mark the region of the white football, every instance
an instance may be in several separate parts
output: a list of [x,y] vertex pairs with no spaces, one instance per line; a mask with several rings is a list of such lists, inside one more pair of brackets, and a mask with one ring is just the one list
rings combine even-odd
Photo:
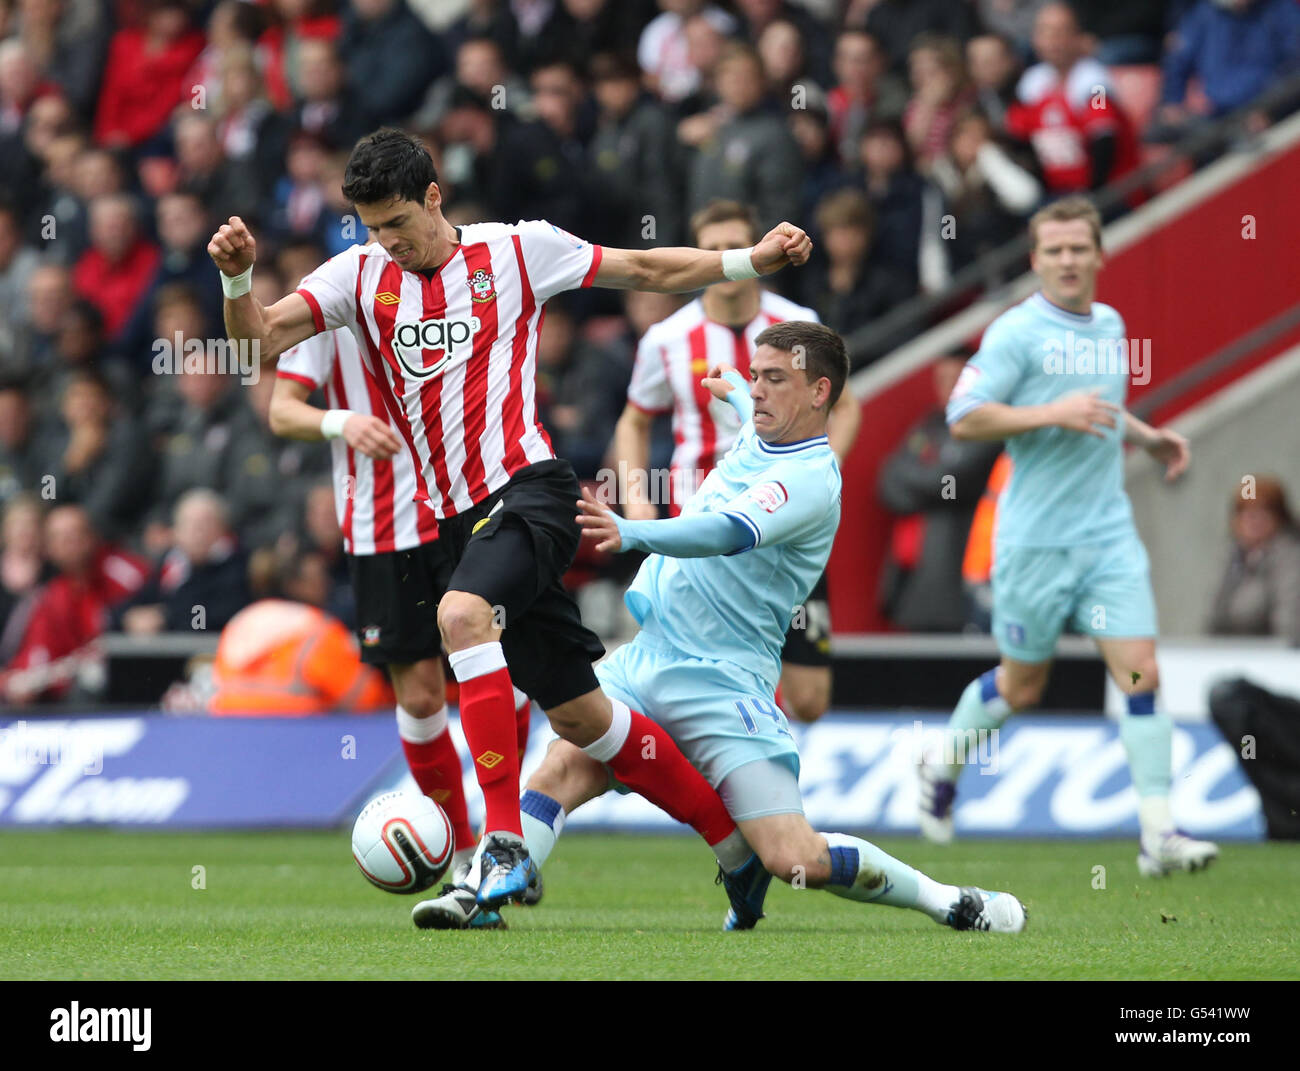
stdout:
[[395,893],[407,894],[425,890],[437,882],[447,870],[454,851],[454,840],[450,821],[437,803],[425,796],[393,791],[375,797],[365,806],[357,818],[352,835],[353,857],[364,876],[378,888]]

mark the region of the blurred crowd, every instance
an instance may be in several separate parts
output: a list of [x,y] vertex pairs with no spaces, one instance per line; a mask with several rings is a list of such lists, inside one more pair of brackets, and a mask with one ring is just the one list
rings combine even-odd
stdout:
[[[324,447],[275,439],[266,422],[272,381],[167,359],[190,341],[222,338],[221,291],[205,242],[227,215],[242,215],[258,238],[257,296],[270,305],[327,257],[365,238],[339,189],[354,140],[384,123],[421,135],[438,167],[446,215],[454,222],[545,218],[594,242],[632,247],[683,243],[689,214],[716,197],[752,203],[763,227],[790,218],[816,237],[816,261],[774,283],[848,336],[919,293],[941,293],[956,273],[1014,235],[1043,200],[1112,183],[1137,168],[1155,143],[1252,102],[1300,58],[1300,7],[1295,0],[1071,0],[218,0],[0,0],[0,607],[0,664],[24,669],[71,653],[33,628],[32,592],[48,592],[50,577],[81,577],[54,611],[82,620],[49,635],[80,638],[95,620],[134,633],[193,628],[189,607],[205,605],[211,630],[255,596],[301,597],[349,620],[351,604]],[[539,399],[558,451],[587,476],[600,466],[622,403],[638,337],[677,306],[675,298],[587,291],[551,303],[539,362]],[[907,339],[905,334],[852,348],[859,368]],[[672,442],[661,433],[653,464],[665,464]],[[1257,128],[1278,117],[1262,110],[1248,118]]]

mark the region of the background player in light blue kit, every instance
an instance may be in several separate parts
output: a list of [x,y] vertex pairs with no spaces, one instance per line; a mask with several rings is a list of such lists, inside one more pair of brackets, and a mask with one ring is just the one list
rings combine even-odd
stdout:
[[1137,533],[1123,482],[1123,443],[1136,443],[1166,466],[1167,479],[1177,478],[1189,463],[1189,443],[1174,431],[1153,428],[1123,410],[1130,376],[1146,375],[1146,351],[1126,338],[1125,324],[1116,309],[1094,301],[1097,275],[1102,265],[1100,216],[1087,199],[1070,197],[1044,208],[1031,219],[1032,263],[1042,289],[995,320],[985,332],[979,353],[968,363],[949,400],[946,416],[955,439],[1006,440],[1014,471],[999,503],[993,572],[993,629],[1002,661],[966,687],[951,718],[942,751],[928,751],[921,761],[921,830],[930,840],[952,840],[954,786],[970,746],[982,733],[996,730],[1011,712],[1036,705],[1047,682],[1056,641],[1068,621],[1095,639],[1111,676],[1128,697],[1121,733],[1140,803],[1141,841],[1138,868],[1148,877],[1204,867],[1217,856],[1217,846],[1176,832],[1169,805],[1172,725],[1154,709],[1159,680],[1155,654],[1156,617],[1146,552]]
[[[780,672],[780,653],[792,610],[805,599],[826,564],[839,520],[840,473],[825,434],[828,412],[843,390],[849,364],[837,333],[816,323],[786,322],[768,328],[756,337],[748,398],[735,369],[716,369],[705,385],[737,407],[744,422],[736,443],[675,519],[627,522],[588,495],[578,520],[601,549],[650,552],[626,598],[642,630],[596,669],[619,718],[632,706],[663,726],[716,790],[740,829],[715,848],[732,906],[724,928],[747,929],[757,923],[771,875],[858,901],[913,908],[957,929],[1015,932],[1024,927],[1024,906],[1012,895],[940,884],[857,837],[814,831],[804,816],[798,786],[799,755],[773,694]],[[521,800],[527,846],[539,864],[549,855],[569,811],[611,788],[610,774],[597,756],[557,740]],[[416,907],[417,925],[427,925],[438,900]]]

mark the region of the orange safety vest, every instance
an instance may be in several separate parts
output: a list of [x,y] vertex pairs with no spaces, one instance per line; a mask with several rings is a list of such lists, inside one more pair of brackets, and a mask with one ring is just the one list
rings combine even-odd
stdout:
[[1012,465],[1008,454],[1004,451],[998,457],[991,471],[987,483],[972,520],[962,566],[963,580],[968,584],[977,585],[989,582],[993,563],[993,537],[996,526],[998,499],[1011,474]]
[[237,613],[222,631],[212,672],[217,691],[209,703],[210,714],[236,716],[282,715],[302,716],[333,711],[369,711],[394,707],[395,699],[387,678],[373,667],[361,663],[355,639],[342,623],[312,605],[266,598]]

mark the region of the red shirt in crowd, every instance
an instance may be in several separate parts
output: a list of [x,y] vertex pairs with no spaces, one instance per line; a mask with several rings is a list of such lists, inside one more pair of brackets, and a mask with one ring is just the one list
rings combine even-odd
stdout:
[[[86,574],[78,577],[62,574],[49,581],[36,597],[19,649],[7,670],[26,670],[53,662],[76,652],[98,637],[104,630],[110,608],[136,592],[145,583],[149,565],[137,555],[109,546],[99,548]],[[55,695],[68,687],[65,681],[48,691]]]
[[154,277],[161,255],[158,247],[139,237],[120,261],[112,262],[98,249],[91,247],[79,259],[73,269],[73,285],[79,295],[94,304],[103,316],[107,336],[112,339],[123,328]]
[[1006,123],[1009,134],[1031,144],[1040,163],[1048,190],[1054,194],[1085,191],[1091,188],[1093,163],[1091,143],[1095,138],[1112,133],[1116,140],[1115,160],[1107,181],[1113,181],[1138,166],[1138,146],[1133,126],[1117,103],[1106,68],[1090,58],[1078,61],[1064,79],[1049,64],[1041,63],[1024,72],[1017,89],[1018,101],[1008,109]]
[[123,141],[133,147],[145,142],[165,127],[175,107],[187,97],[191,88],[187,76],[204,47],[204,35],[195,29],[187,32],[160,50],[149,52],[147,32],[139,27],[117,31],[111,42],[94,123],[94,138],[99,145]]

